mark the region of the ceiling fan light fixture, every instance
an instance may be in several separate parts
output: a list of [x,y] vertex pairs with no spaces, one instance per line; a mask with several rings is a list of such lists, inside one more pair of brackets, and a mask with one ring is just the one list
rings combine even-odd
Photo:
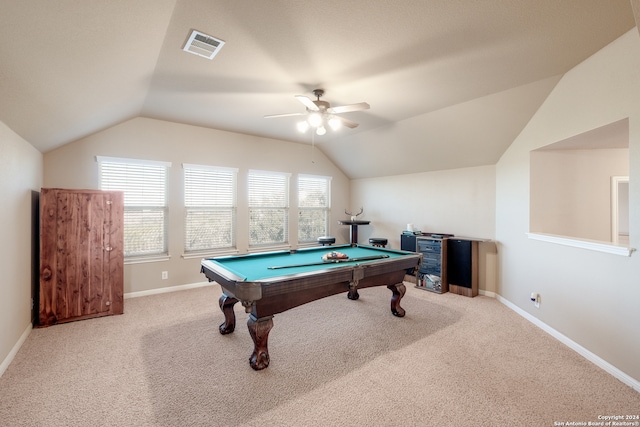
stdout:
[[297,123],[297,130],[302,133],[305,133],[309,128],[310,127],[307,121],[301,121]]
[[371,108],[367,102],[331,107],[330,103],[325,101],[321,101],[320,98],[324,93],[324,89],[315,89],[313,92],[317,99],[313,100],[303,95],[297,95],[294,97],[306,107],[306,112],[269,115],[263,117],[268,118],[298,116],[306,116],[305,122],[298,122],[296,125],[298,131],[304,133],[312,127],[317,135],[325,135],[329,127],[332,131],[336,131],[343,127],[347,127],[352,129],[358,127],[358,123],[339,116],[340,114],[349,112],[365,110]]
[[317,113],[313,112],[315,113],[310,113],[308,117],[308,122],[312,127],[316,127],[316,128],[322,125],[323,119],[321,114]]

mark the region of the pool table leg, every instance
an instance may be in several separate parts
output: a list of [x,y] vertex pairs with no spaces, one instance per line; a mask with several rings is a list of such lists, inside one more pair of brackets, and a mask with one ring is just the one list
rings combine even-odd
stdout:
[[250,366],[255,370],[261,370],[267,368],[269,365],[270,359],[267,346],[268,337],[269,333],[273,326],[273,316],[270,316],[258,319],[251,313],[247,322],[248,329],[254,343],[254,350],[250,359]]
[[358,300],[359,298],[359,294],[356,287],[351,287],[351,285],[347,295],[348,299],[353,300]]
[[234,310],[234,305],[239,301],[236,298],[228,296],[223,293],[219,299],[219,305],[224,315],[225,319],[224,323],[219,326],[219,330],[221,334],[229,334],[233,332],[235,328],[236,320]]
[[388,285],[387,287],[392,291],[391,306],[391,311],[394,316],[401,317],[405,317],[405,310],[400,306],[400,302],[402,298],[406,292],[406,288],[404,284],[400,283],[395,285]]

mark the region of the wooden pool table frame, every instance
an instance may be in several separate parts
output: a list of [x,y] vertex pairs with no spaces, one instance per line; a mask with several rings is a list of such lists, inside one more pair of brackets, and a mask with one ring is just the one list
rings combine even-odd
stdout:
[[[348,299],[355,300],[359,298],[358,289],[386,285],[391,291],[391,313],[399,317],[405,316],[405,310],[400,306],[400,302],[406,291],[403,281],[406,271],[420,266],[422,254],[365,246],[381,252],[395,252],[403,255],[369,261],[343,264],[330,268],[320,266],[312,271],[294,274],[285,274],[260,280],[248,281],[232,272],[214,259],[202,259],[201,264],[201,271],[209,280],[219,283],[223,292],[218,302],[226,320],[219,327],[220,334],[228,334],[234,332],[236,320],[233,306],[240,301],[250,315],[247,323],[250,334],[254,343],[254,350],[250,358],[250,364],[253,369],[260,370],[268,367],[270,360],[267,344],[269,332],[273,326],[273,315],[310,302],[346,291]],[[268,256],[270,254],[250,254],[237,257]],[[331,247],[338,251],[351,245]]]

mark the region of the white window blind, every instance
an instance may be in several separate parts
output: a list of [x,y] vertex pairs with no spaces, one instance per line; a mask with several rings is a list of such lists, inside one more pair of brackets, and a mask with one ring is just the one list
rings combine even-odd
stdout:
[[274,245],[288,243],[289,190],[289,174],[272,172],[254,171],[249,171],[248,177],[249,221],[249,246]]
[[167,199],[167,171],[171,163],[131,159],[113,158],[98,156],[100,179],[100,189],[105,190],[124,191],[124,252],[126,257],[146,256],[167,254],[167,216],[168,212]]
[[184,164],[185,230],[185,252],[193,252],[235,247],[237,176],[237,169],[215,167],[198,165]]
[[299,175],[298,180],[298,210],[299,214],[298,223],[298,242],[312,242],[321,236],[325,236],[329,234],[328,225],[328,221],[330,209],[330,188],[331,178],[329,177],[306,175]]

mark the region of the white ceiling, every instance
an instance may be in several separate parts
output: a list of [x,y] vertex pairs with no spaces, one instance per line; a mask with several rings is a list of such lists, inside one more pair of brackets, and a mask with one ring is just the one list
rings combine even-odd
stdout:
[[[302,94],[313,98],[312,89],[325,88],[324,99],[334,106],[366,101],[372,109],[343,115],[361,126],[314,138],[316,145],[351,178],[367,177],[494,164],[532,116],[562,74],[635,26],[630,0],[335,0],[311,1],[289,0],[252,1],[188,0],[3,0],[0,18],[0,120],[43,153],[128,119],[141,116],[309,144],[312,136],[295,132],[296,117],[264,119],[263,115],[305,111],[294,95]],[[227,43],[212,61],[181,51],[192,28],[223,40]]]

